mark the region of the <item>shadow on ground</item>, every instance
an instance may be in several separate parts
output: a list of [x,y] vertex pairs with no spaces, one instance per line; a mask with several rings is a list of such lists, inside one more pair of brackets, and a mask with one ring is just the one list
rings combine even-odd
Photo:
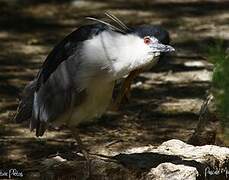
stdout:
[[[65,127],[58,130],[50,129],[43,138],[38,139],[27,128],[28,124],[17,125],[11,121],[12,113],[17,108],[17,100],[24,86],[34,77],[45,58],[53,46],[80,24],[85,23],[84,16],[90,16],[103,17],[102,12],[109,10],[131,26],[142,24],[158,24],[164,26],[171,33],[172,41],[178,53],[172,57],[165,57],[159,65],[154,67],[151,71],[137,77],[133,83],[130,101],[122,105],[119,112],[108,112],[99,121],[89,125],[80,126],[79,130],[83,140],[89,149],[98,153],[108,154],[112,152],[124,150],[128,148],[149,144],[157,145],[168,139],[176,138],[185,141],[190,137],[197,123],[200,106],[210,85],[210,76],[212,69],[203,58],[206,45],[215,41],[222,31],[222,37],[228,45],[228,29],[225,25],[228,15],[228,5],[227,1],[213,2],[174,2],[130,1],[71,1],[47,0],[39,1],[35,0],[9,1],[0,1],[0,10],[1,14],[0,21],[0,98],[0,153],[5,155],[0,157],[0,161],[4,168],[17,167],[29,171],[30,167],[36,167],[40,160],[58,153],[68,152],[69,157],[75,149],[73,137]],[[123,158],[128,161],[140,157],[136,154],[124,157],[118,156],[115,159]],[[145,158],[156,158],[157,154],[144,154]],[[198,62],[201,66],[192,65],[186,66],[188,62]],[[164,157],[176,160],[176,157]]]

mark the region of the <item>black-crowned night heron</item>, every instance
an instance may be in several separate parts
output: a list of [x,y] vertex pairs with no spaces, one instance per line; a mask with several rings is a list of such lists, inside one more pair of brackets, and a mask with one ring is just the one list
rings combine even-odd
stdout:
[[[97,117],[101,116],[112,103],[112,95],[116,80],[120,79],[127,76],[133,72],[137,72],[142,69],[149,68],[155,63],[161,53],[174,51],[173,47],[166,45],[169,41],[169,37],[168,32],[159,27],[151,26],[142,26],[135,28],[129,28],[122,22],[113,15],[105,13],[116,25],[112,25],[106,22],[93,18],[87,18],[98,22],[94,24],[82,26],[63,39],[50,53],[43,64],[41,69],[33,81],[25,87],[23,98],[19,105],[17,114],[14,119],[19,122],[30,119],[30,126],[31,130],[36,129],[36,136],[42,136],[44,133],[49,123],[58,124],[66,124],[72,132],[80,145],[80,139],[76,132],[76,126],[83,122],[91,121]],[[132,79],[127,77],[127,83]]]

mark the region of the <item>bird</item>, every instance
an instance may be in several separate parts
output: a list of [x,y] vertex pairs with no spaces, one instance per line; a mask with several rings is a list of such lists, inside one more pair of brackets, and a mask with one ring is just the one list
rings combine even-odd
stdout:
[[[131,81],[137,74],[143,70],[148,69],[156,62],[161,54],[176,51],[173,47],[168,45],[170,40],[168,32],[159,26],[145,25],[131,28],[126,25],[119,19],[110,13],[104,13],[113,22],[111,23],[95,18],[87,17],[88,20],[93,21],[93,23],[83,25],[68,35],[53,48],[45,60],[36,76],[24,89],[14,120],[16,122],[29,121],[30,129],[35,131],[38,137],[44,134],[50,123],[56,125],[66,124],[71,131],[78,144],[83,145],[76,129],[81,123],[92,122],[103,114],[113,103],[118,104],[125,94]],[[124,78],[124,81],[122,89],[116,100],[112,98],[113,92],[116,85],[117,81]],[[87,156],[85,151],[82,153]]]

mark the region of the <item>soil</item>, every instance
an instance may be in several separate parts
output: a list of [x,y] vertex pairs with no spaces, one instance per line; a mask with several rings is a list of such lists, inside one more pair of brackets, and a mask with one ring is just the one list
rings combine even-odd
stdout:
[[108,112],[95,123],[79,126],[80,136],[90,152],[111,155],[115,152],[119,152],[128,148],[151,144],[156,145],[170,139],[179,139],[186,142],[194,131],[198,121],[198,114],[202,103],[211,85],[211,78],[213,66],[208,61],[206,57],[206,48],[219,39],[223,39],[227,45],[229,40],[229,27],[227,23],[229,19],[229,5],[227,1],[205,1],[189,0],[184,2],[180,0],[147,1],[125,0],[108,1],[100,0],[89,1],[77,0],[46,0],[42,1],[32,0],[11,1],[0,0],[0,49],[0,158],[0,168],[19,168],[26,172],[39,172],[39,163],[44,159],[58,153],[66,154],[70,158],[76,147],[70,132],[64,127],[57,129],[51,129],[41,138],[36,138],[34,132],[30,132],[27,124],[16,124],[12,122],[12,115],[16,110],[20,94],[25,86],[36,74],[43,61],[50,51],[62,38],[85,22],[85,16],[104,18],[103,12],[109,11],[121,19],[130,26],[134,26],[142,24],[154,24],[161,25],[171,33],[172,44],[176,50],[176,54],[162,57],[160,62],[150,71],[140,74],[134,81],[131,87],[131,96],[128,102],[122,105],[117,112]]

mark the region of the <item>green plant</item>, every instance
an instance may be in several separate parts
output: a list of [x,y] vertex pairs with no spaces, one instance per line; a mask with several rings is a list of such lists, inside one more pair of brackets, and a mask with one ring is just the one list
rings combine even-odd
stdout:
[[221,119],[223,128],[227,131],[225,131],[226,135],[228,131],[225,129],[229,129],[229,56],[227,51],[224,45],[222,40],[218,40],[215,44],[214,46],[209,47],[208,52],[208,57],[211,62],[215,65],[213,73],[212,82],[212,91],[213,95],[215,98],[216,102],[217,112],[219,112],[220,118]]

